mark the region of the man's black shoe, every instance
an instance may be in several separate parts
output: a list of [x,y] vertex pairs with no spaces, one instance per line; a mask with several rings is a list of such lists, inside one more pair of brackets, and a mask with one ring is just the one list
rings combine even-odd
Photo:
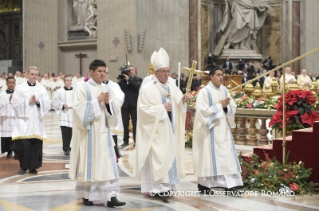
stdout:
[[93,206],[93,202],[88,200],[89,199],[82,198],[82,201],[85,206]]
[[26,171],[26,170],[21,168],[19,171],[20,176],[21,175],[24,175]]
[[126,205],[126,202],[122,202],[117,199],[116,197],[112,197],[110,202],[109,200],[107,203],[107,207],[115,207],[122,206]]
[[198,190],[201,192],[199,193],[205,194],[209,194],[214,192],[209,188],[205,186],[198,184]]
[[171,197],[171,192],[170,191],[166,191],[164,192],[159,194],[163,201],[163,202],[168,203],[168,198],[169,200],[172,196]]
[[64,152],[66,156],[69,156],[70,155],[70,151],[66,151]]
[[37,170],[35,169],[30,169],[29,172],[29,174],[37,174]]
[[120,145],[124,147],[130,145],[127,143],[122,143],[124,144]]
[[7,158],[11,158],[12,156],[12,151],[11,151],[7,153]]

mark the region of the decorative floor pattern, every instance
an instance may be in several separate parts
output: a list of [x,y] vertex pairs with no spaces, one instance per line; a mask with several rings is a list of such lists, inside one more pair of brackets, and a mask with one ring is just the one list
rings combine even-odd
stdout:
[[[92,207],[83,206],[81,201],[74,198],[75,181],[71,180],[68,176],[68,170],[69,156],[65,156],[61,148],[62,143],[60,129],[57,116],[53,111],[46,118],[46,129],[48,137],[44,142],[43,153],[43,163],[42,167],[38,169],[38,175],[30,174],[18,175],[19,167],[18,160],[11,159],[6,158],[6,154],[0,155],[0,211],[48,211],[72,211],[74,210],[81,211],[116,210],[102,205],[96,205]],[[301,210],[306,211],[319,210],[319,195],[309,196],[279,197],[262,196],[252,197],[227,197],[196,195],[192,196],[186,194],[192,191],[197,191],[197,179],[193,176],[192,155],[192,150],[186,149],[185,153],[185,161],[186,177],[182,180],[178,186],[178,191],[182,191],[185,195],[174,196],[169,203],[162,202],[160,198],[154,198],[140,192],[140,181],[133,177],[133,170],[135,155],[133,140],[130,140],[130,145],[120,150],[123,156],[119,161],[118,165],[121,189],[120,200],[126,201],[127,205],[116,209],[117,210],[143,210],[172,211],[176,210],[181,211],[206,210],[204,211],[230,210],[239,211],[243,210],[260,211],[276,211]],[[238,152],[242,151],[244,153],[253,151],[251,146],[236,146]],[[119,137],[119,146],[123,143],[122,137]],[[222,189],[214,189],[218,191]]]

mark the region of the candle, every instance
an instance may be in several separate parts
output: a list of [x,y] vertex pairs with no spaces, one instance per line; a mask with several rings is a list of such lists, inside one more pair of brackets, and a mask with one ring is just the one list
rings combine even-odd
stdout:
[[179,61],[178,66],[178,79],[177,77],[178,83],[178,88],[180,89],[181,73],[181,64]]
[[128,67],[130,64],[130,62],[128,62]]

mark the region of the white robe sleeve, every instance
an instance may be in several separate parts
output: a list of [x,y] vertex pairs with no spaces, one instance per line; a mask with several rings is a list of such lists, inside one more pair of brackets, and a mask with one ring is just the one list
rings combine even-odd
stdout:
[[196,104],[196,112],[200,113],[199,114],[200,120],[206,127],[210,129],[211,128],[216,124],[216,121],[215,120],[222,118],[223,118],[224,112],[221,104],[220,103],[209,106],[209,102],[207,94],[205,89],[202,89],[199,93],[197,97]]
[[88,101],[87,96],[86,90],[85,89],[84,84],[78,84],[76,91],[72,92],[74,93],[73,110],[74,124],[77,124],[78,127],[84,129],[89,129],[90,122],[91,122],[96,118],[100,116],[101,116],[101,109],[97,99],[92,99]]
[[52,104],[56,111],[58,115],[60,115],[63,108],[63,104],[64,106],[65,102],[63,102],[61,95],[61,91],[60,91],[56,93],[52,100]]
[[30,112],[28,112],[29,106],[30,108],[29,99],[23,99],[22,97],[19,89],[15,90],[15,91],[11,100],[11,104],[17,116],[17,117],[22,118],[29,118],[30,114]]

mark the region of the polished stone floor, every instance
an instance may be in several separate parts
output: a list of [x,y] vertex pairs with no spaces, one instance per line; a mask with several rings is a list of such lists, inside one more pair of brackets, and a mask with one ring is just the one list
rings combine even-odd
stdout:
[[[39,169],[37,175],[18,175],[19,167],[18,161],[13,159],[7,159],[5,154],[0,155],[0,211],[29,211],[34,210],[41,211],[52,210],[50,211],[95,210],[115,210],[115,209],[102,206],[87,207],[82,205],[81,201],[74,198],[75,181],[68,179],[68,172],[69,156],[64,156],[61,146],[61,135],[57,117],[53,111],[46,118],[46,127],[48,139],[44,141],[44,153],[43,166]],[[124,158],[119,160],[118,166],[120,178],[121,190],[120,199],[127,202],[127,205],[116,209],[117,210],[142,210],[171,211],[175,210],[180,211],[205,210],[234,210],[269,211],[276,210],[280,211],[297,210],[319,210],[319,195],[286,197],[258,196],[231,197],[223,196],[206,196],[196,194],[197,188],[196,179],[193,174],[192,163],[192,154],[190,150],[186,150],[185,162],[187,175],[179,184],[178,189],[182,195],[174,196],[169,203],[163,203],[159,198],[152,198],[145,194],[140,194],[140,181],[132,177],[133,172],[134,148],[131,142],[129,147],[120,150]],[[247,152],[251,152],[253,147],[245,146],[236,146],[238,151]],[[119,136],[119,144],[122,144],[122,138]]]

